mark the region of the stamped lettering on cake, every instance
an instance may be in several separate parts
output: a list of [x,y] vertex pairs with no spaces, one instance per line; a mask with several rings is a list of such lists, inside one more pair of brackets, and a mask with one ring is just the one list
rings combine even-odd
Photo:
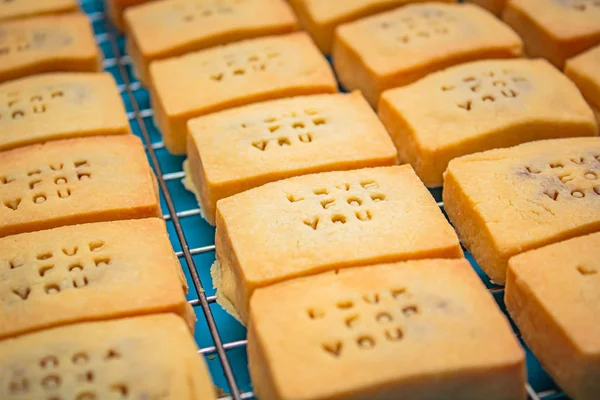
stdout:
[[267,151],[299,144],[307,144],[312,143],[315,138],[315,133],[324,128],[327,123],[327,119],[321,115],[321,112],[315,109],[306,109],[302,110],[288,112],[275,116],[269,117],[258,123],[252,122],[246,122],[241,124],[242,129],[260,126],[261,130],[261,137],[251,143],[254,148],[263,151]]
[[521,93],[531,89],[531,82],[517,72],[509,69],[501,69],[492,69],[476,74],[469,74],[456,81],[452,81],[445,84],[440,87],[441,91],[448,94],[450,101],[455,101],[458,108],[465,111],[470,111],[486,105],[499,104],[503,104],[514,99],[518,98]]
[[4,266],[4,275],[13,283],[10,294],[3,294],[2,298],[6,299],[10,302],[26,301],[32,297],[51,295],[55,295],[65,290],[84,288],[90,284],[88,276],[89,271],[107,267],[112,265],[111,258],[106,252],[104,240],[97,239],[86,243],[70,244],[56,249],[29,254],[22,254],[7,260],[0,260]]
[[410,13],[405,13],[400,17],[395,15],[384,21],[378,21],[375,27],[383,37],[390,38],[397,46],[416,45],[422,44],[426,41],[437,38],[443,37],[453,32],[457,26],[457,19],[444,10],[433,8],[423,8]]
[[[423,311],[406,288],[393,288],[395,289],[365,293],[359,296],[341,298],[334,304],[329,304],[324,307],[311,307],[306,310],[306,315],[309,320],[316,321],[330,319],[339,320],[343,326],[342,330],[351,332],[352,340],[337,340],[321,343],[322,350],[327,354],[335,358],[343,357],[344,349],[351,347],[361,350],[369,350],[381,343],[390,343],[402,341],[405,335],[405,328],[411,319],[419,317]],[[441,301],[439,307],[446,306]]]
[[[26,368],[13,368],[6,373],[10,374],[8,393],[11,397],[20,398],[36,393],[46,392],[50,399],[58,399],[54,394],[64,385],[70,385],[72,381],[79,382],[77,386],[81,388],[73,399],[80,400],[91,400],[97,398],[96,389],[103,393],[111,393],[117,398],[126,398],[130,392],[127,383],[116,379],[112,382],[99,383],[97,367],[110,368],[111,363],[117,362],[124,356],[121,350],[114,347],[107,347],[90,351],[90,349],[73,349],[59,353],[52,351],[36,360]],[[97,387],[106,384],[108,388]]]
[[315,188],[310,192],[305,195],[287,193],[287,200],[291,203],[301,203],[308,202],[312,204],[318,203],[317,210],[320,211],[313,216],[303,219],[303,224],[314,230],[333,224],[338,224],[343,225],[347,223],[362,222],[370,221],[374,217],[373,204],[386,200],[386,194],[379,190],[380,186],[376,181],[367,179],[356,183],[345,182],[332,187],[321,187]]
[[27,188],[23,195],[5,199],[3,199],[3,203],[4,207],[16,211],[23,202],[29,201],[39,205],[46,203],[48,201],[59,201],[68,199],[72,194],[78,185],[92,179],[92,173],[90,163],[86,160],[82,159],[74,162],[64,163],[61,162],[42,166],[30,170],[22,176],[0,176],[0,185],[15,185],[15,190],[11,193],[18,192],[16,186],[23,181],[27,181]]
[[218,61],[214,67],[214,71],[209,74],[209,78],[214,82],[235,82],[235,80],[241,78],[251,76],[271,68],[278,63],[278,59],[281,58],[281,53],[274,49],[266,48],[262,50],[247,50],[234,53],[227,53],[223,55],[222,59]]
[[69,33],[56,29],[44,29],[40,28],[32,31],[18,30],[9,30],[0,28],[0,60],[5,56],[39,50],[53,50],[67,46],[73,42],[73,38]]
[[56,85],[54,86],[45,86],[19,91],[15,91],[4,93],[0,93],[0,123],[7,121],[17,121],[34,117],[38,115],[42,115],[65,106],[69,102],[82,102],[89,94],[89,90],[82,86],[76,85]]
[[221,16],[223,17],[227,17],[234,13],[237,5],[244,2],[244,0],[222,0],[218,1],[190,2],[179,2],[172,5],[173,22],[177,24],[184,23],[190,24],[197,23],[201,23],[207,19]]
[[587,154],[574,154],[568,157],[562,157],[547,163],[532,163],[523,166],[519,173],[523,176],[538,180],[542,189],[543,195],[555,201],[560,201],[568,197],[576,199],[593,198],[600,199],[600,164],[600,154]]

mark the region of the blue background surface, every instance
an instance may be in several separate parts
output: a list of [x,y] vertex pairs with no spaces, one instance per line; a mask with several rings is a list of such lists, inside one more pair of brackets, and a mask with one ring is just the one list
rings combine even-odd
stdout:
[[[246,344],[246,329],[214,302],[214,290],[209,270],[215,259],[214,244],[214,228],[201,218],[198,212],[198,206],[194,195],[186,190],[181,182],[184,156],[172,156],[164,147],[160,133],[153,123],[149,94],[140,84],[132,73],[130,60],[125,51],[125,38],[119,35],[115,37],[109,21],[105,19],[104,6],[101,0],[82,0],[82,8],[89,16],[99,45],[104,55],[104,68],[113,75],[119,86],[128,115],[133,133],[142,138],[142,129],[146,129],[176,211],[178,213],[184,235],[192,254],[193,264],[188,266],[182,254],[182,246],[178,238],[173,221],[168,217],[169,211],[161,191],[161,204],[163,212],[167,217],[167,226],[173,247],[178,256],[190,287],[187,299],[193,303],[198,320],[196,325],[195,338],[201,352],[205,357],[215,384],[226,393],[230,392],[220,359],[215,350],[215,345],[202,308],[197,303],[198,297],[190,275],[190,268],[195,268],[208,298],[210,311],[215,321],[219,336],[226,349],[226,357],[239,388],[243,393],[243,398],[252,398],[252,389],[247,367]],[[534,356],[524,344],[527,354],[528,379],[533,399],[556,400],[568,399],[557,387],[543,370]],[[483,281],[490,290],[501,309],[506,313],[503,299],[504,290],[500,287],[493,285],[473,260],[470,254],[466,253],[467,257]],[[129,86],[126,85],[118,65],[119,56],[125,67]],[[441,200],[441,190],[433,190],[432,194],[439,203]],[[130,99],[129,90],[133,94],[139,112],[136,116],[134,105]],[[114,54],[112,41],[117,44],[118,54]],[[148,156],[150,165],[156,171],[156,167]],[[516,327],[512,326],[518,336]]]

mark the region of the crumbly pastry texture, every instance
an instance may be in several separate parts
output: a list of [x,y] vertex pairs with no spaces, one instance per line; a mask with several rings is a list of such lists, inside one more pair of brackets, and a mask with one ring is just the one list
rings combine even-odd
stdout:
[[393,165],[397,164],[397,153],[389,136],[373,111],[359,92],[349,94],[322,94],[270,101],[236,108],[193,119],[188,124],[188,139],[187,181],[196,187],[195,191],[210,223],[214,226],[216,205],[218,200],[266,183],[294,176],[310,173]]
[[509,0],[503,13],[503,20],[508,24],[523,38],[526,54],[530,57],[542,57],[547,59],[560,69],[562,69],[566,60],[600,43],[600,3],[594,0]]
[[281,98],[312,94],[337,92],[337,83],[328,63],[305,32],[283,35],[252,39],[187,54],[183,56],[153,62],[150,67],[152,103],[155,111],[155,120],[162,133],[165,144],[170,152],[177,154],[185,153],[186,148],[187,122],[192,118],[238,106]]
[[598,323],[600,316],[600,264],[598,260],[598,250],[600,246],[600,232],[572,239],[521,254],[510,259],[505,294],[505,303],[510,314],[517,325],[526,343],[560,387],[572,398],[580,400],[596,400],[600,391],[598,377],[600,373],[600,327]]
[[243,322],[248,320],[248,301],[254,290],[286,280],[336,269],[389,261],[430,258],[459,258],[463,256],[457,237],[434,200],[409,165],[321,173],[300,176],[266,184],[221,200],[217,203],[216,234],[216,256],[220,263],[222,279],[218,282],[217,295],[226,297],[235,307]]
[[10,236],[0,239],[0,339],[68,323],[162,312],[173,312],[185,317],[193,330],[195,319],[193,311],[186,300],[187,286],[183,273],[170,245],[164,221],[157,218],[95,223],[62,227],[53,229]]
[[519,57],[522,53],[522,41],[514,31],[487,11],[477,6],[470,4],[423,3],[410,5],[342,25],[336,31],[333,49],[333,63],[340,82],[349,90],[360,89],[372,106],[377,107],[380,95],[384,90],[409,84],[435,71],[461,63],[482,59],[498,59]]
[[439,398],[440,394],[449,399],[476,400],[484,399],[505,400],[526,399],[524,354],[508,322],[468,262],[461,260],[423,260],[346,269],[294,280],[257,290],[251,300],[248,339],[249,367],[257,397],[276,400],[291,399],[366,399],[383,398],[430,399]]
[[160,0],[127,9],[125,15],[129,40],[127,41],[128,53],[134,61],[141,82],[147,85],[151,82],[148,75],[148,66],[152,61],[182,55],[186,53],[251,38],[272,35],[277,35],[289,33],[297,29],[296,17],[285,0],[225,0],[221,1],[191,0]]
[[46,398],[110,398],[146,398],[172,400],[188,399],[193,400],[216,400],[216,394],[205,362],[197,352],[197,347],[183,320],[172,314],[156,315],[70,325],[25,335],[0,342],[0,397],[5,400],[16,400]]
[[444,176],[443,202],[445,210],[463,243],[472,254],[480,267],[497,283],[505,284],[508,259],[520,253],[571,238],[600,231],[600,137],[547,140],[523,144],[512,148],[492,150],[462,157],[452,160]]
[[102,70],[102,56],[96,43],[90,23],[86,15],[76,13],[71,14],[43,16],[21,20],[8,21],[0,23],[0,78],[0,83],[26,76],[49,72],[96,72]]
[[35,143],[45,142],[51,140],[98,135],[126,134],[130,132],[127,116],[114,78],[108,73],[48,73],[19,79],[0,84],[0,151]]
[[579,55],[568,60],[565,66],[565,73],[577,86],[595,113],[597,121],[600,127],[600,45],[599,45]]
[[140,139],[132,135],[113,135],[53,141],[0,152],[0,237],[80,223],[153,217],[162,217],[156,180],[149,165]]
[[515,60],[483,60],[460,65],[430,75],[408,86],[387,91],[382,95],[378,112],[399,151],[401,161],[410,163],[427,186],[431,187],[442,186],[444,173],[451,159],[464,155],[496,148],[509,147],[530,141],[566,137],[597,136],[598,130],[594,115],[576,86],[559,71],[544,59],[530,60],[519,59]]

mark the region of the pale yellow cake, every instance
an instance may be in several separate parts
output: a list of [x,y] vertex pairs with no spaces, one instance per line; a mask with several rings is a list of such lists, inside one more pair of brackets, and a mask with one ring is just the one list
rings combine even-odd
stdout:
[[441,186],[443,181],[442,175],[451,159],[468,154],[495,148],[508,147],[530,141],[563,137],[594,136],[599,133],[594,115],[575,85],[553,66],[543,59],[531,60],[513,60],[485,60],[460,65],[430,75],[410,85],[383,92],[379,107],[379,115],[391,136],[399,152],[401,161],[410,163],[424,183],[430,187]]
[[51,14],[60,14],[78,11],[78,2],[75,0],[4,0],[0,6],[0,21],[25,18],[42,15]]
[[0,238],[0,338],[20,335],[28,332],[76,322],[112,318],[161,312],[174,312],[186,318],[192,330],[195,322],[194,314],[184,295],[188,288],[178,261],[171,248],[164,221],[158,218],[94,223],[63,227]]
[[519,57],[522,52],[522,43],[517,34],[487,11],[477,6],[469,4],[455,4],[430,3],[411,5],[342,25],[336,31],[333,49],[333,62],[340,82],[349,90],[360,89],[373,107],[377,106],[380,95],[384,90],[409,84],[432,72],[460,63],[481,59]]
[[0,396],[3,400],[58,399],[90,400],[95,399],[110,399],[215,400],[216,394],[206,364],[201,355],[197,354],[197,347],[183,320],[171,313],[109,321],[81,323],[34,333],[0,342]]
[[297,29],[296,17],[285,0],[161,0],[127,9],[125,13],[125,21],[127,25],[128,39],[127,43],[128,53],[134,61],[137,75],[142,83],[149,85],[148,67],[152,61],[181,55],[186,53],[254,37],[289,33]]
[[59,139],[97,135],[125,134],[130,132],[127,116],[114,78],[108,73],[52,73],[31,76],[0,84],[0,151],[25,145]]
[[566,60],[600,43],[600,3],[596,0],[508,0],[503,15],[504,21],[512,27],[523,39],[527,55],[531,57],[544,57],[558,67],[562,69]]
[[600,124],[600,45],[566,61],[565,73],[577,86],[595,113],[599,126]]
[[484,8],[496,15],[500,17],[502,13],[506,4],[506,0],[465,0],[465,2],[472,3]]
[[525,356],[508,322],[467,261],[463,260],[426,260],[353,268],[285,282],[257,290],[251,299],[248,338],[249,365],[255,393],[260,399],[281,400],[348,399],[359,400],[390,399],[525,400]]
[[429,192],[422,184],[409,165],[321,173],[301,176],[266,184],[221,200],[217,203],[216,226],[216,256],[220,264],[215,267],[213,273],[218,297],[234,306],[244,323],[248,318],[248,301],[255,289],[293,278],[338,269],[376,263],[428,258],[459,258],[463,256],[457,237]]
[[[408,4],[427,1],[428,0],[312,0],[290,0],[291,5],[298,16],[301,25],[305,30],[309,32],[314,41],[325,54],[331,53],[333,39],[335,30],[340,24],[356,20],[361,18]],[[438,0],[445,2],[453,2],[453,0]]]
[[600,249],[600,232],[589,235],[564,241],[518,255],[509,260],[505,298],[506,306],[529,348],[535,353],[536,357],[557,383],[571,398],[579,400],[597,400],[600,389],[600,326],[600,264],[598,256]]
[[337,91],[337,83],[328,63],[305,32],[273,36],[242,41],[152,63],[150,67],[152,98],[156,122],[162,133],[165,144],[169,151],[176,154],[185,153],[186,147],[187,121],[192,118],[234,107],[262,101],[295,96],[322,93],[332,93]]
[[512,148],[493,150],[461,157],[451,161],[444,175],[443,197],[445,210],[466,248],[470,251],[481,268],[497,283],[505,284],[508,259],[515,255],[553,243],[600,230],[600,137],[547,140],[523,144]]
[[0,152],[0,237],[21,233],[81,223],[162,216],[155,179],[149,165],[140,139],[132,135],[119,135],[60,140]]
[[102,67],[102,56],[96,43],[89,20],[85,15],[77,13],[43,16],[19,20],[0,22],[0,82],[19,78],[30,75],[48,72],[93,72],[100,71]]
[[270,101],[232,109],[194,119],[189,122],[187,183],[198,195],[200,204],[209,223],[215,225],[215,209],[218,200],[266,183],[298,175],[310,173],[391,165],[396,165],[397,153],[391,140],[374,112],[359,92],[348,94],[323,94]]

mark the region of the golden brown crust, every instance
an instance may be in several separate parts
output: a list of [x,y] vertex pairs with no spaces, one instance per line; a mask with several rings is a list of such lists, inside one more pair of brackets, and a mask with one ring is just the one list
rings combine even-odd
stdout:
[[303,174],[370,167],[395,165],[397,156],[392,142],[371,108],[359,92],[349,94],[329,94],[306,96],[272,101],[235,108],[190,120],[188,124],[188,153],[190,180],[196,187],[201,206],[209,222],[214,225],[216,204],[218,200],[266,183]]
[[600,45],[599,45],[575,57],[568,60],[565,67],[565,73],[577,86],[593,109],[600,109]]
[[117,135],[62,140],[27,146],[0,153],[0,237],[20,233],[79,223],[162,216],[153,174],[148,164],[140,139],[132,135]]
[[32,76],[0,84],[0,147],[2,151],[16,147],[53,140],[96,135],[110,135],[131,133],[126,113],[114,78],[109,73],[51,73]]
[[152,102],[155,109],[155,117],[168,150],[178,154],[186,152],[186,124],[189,119],[210,113],[242,105],[285,97],[321,93],[332,93],[337,91],[337,84],[327,61],[319,52],[306,33],[302,32],[292,34],[247,40],[192,53],[179,57],[153,62],[150,67],[152,82]]
[[46,398],[49,392],[62,398],[71,398],[75,395],[102,398],[113,398],[118,397],[205,400],[215,400],[216,396],[207,367],[183,321],[173,314],[155,315],[98,322],[82,323],[43,331],[0,342],[0,398],[7,400],[30,398]]
[[568,240],[521,254],[510,259],[505,296],[506,306],[526,342],[544,367],[558,384],[570,397],[583,400],[594,400],[600,392],[600,384],[597,379],[600,373],[600,329],[597,322],[600,317],[600,267],[598,263],[598,250],[600,246],[600,232],[590,235]]
[[0,239],[0,300],[0,337],[4,338],[68,323],[161,312],[173,312],[189,320],[187,304],[182,287],[187,291],[187,286],[177,259],[170,246],[164,222],[157,218],[84,224],[16,235]]
[[[152,61],[176,56],[224,44],[257,37],[289,33],[296,30],[296,17],[285,0],[247,0],[243,2],[235,2],[231,1],[211,4],[203,0],[162,0],[127,9],[124,14],[129,36],[128,45],[140,79],[144,84],[149,85],[148,67]],[[260,14],[255,12],[261,10]]]
[[504,21],[512,27],[523,39],[527,55],[531,57],[542,57],[547,59],[557,67],[562,69],[566,60],[600,43],[600,8],[591,1],[558,1],[536,0],[509,0],[503,14]]
[[600,137],[586,138],[556,139],[523,144],[512,148],[493,150],[461,157],[451,161],[444,175],[444,207],[462,242],[485,272],[495,281],[501,284],[505,283],[507,263],[510,257],[528,250],[600,230]]
[[349,90],[360,89],[373,107],[377,106],[379,96],[383,90],[408,84],[415,81],[432,72],[461,63],[480,59],[497,58],[511,58],[520,56],[522,52],[522,42],[515,32],[484,10],[476,6],[468,4],[447,4],[429,3],[411,5],[342,25],[336,31],[333,49],[334,66],[341,83]]
[[48,72],[95,72],[100,70],[102,57],[95,40],[89,20],[85,15],[77,13],[44,16],[0,23],[0,82],[19,78],[24,76]]
[[[291,0],[290,3],[297,15],[301,25],[311,36],[323,53],[327,54],[331,53],[335,29],[341,24],[362,18],[401,6],[428,0],[330,0],[326,1],[318,0]],[[453,2],[453,0],[438,0],[441,2]]]
[[467,261],[462,260],[424,260],[346,269],[293,280],[257,290],[251,300],[248,336],[249,364],[255,391],[258,397],[272,399],[360,399],[389,398],[434,399],[442,392],[446,398],[471,400],[486,399],[525,399],[525,377],[524,352],[515,338],[508,322]]
[[380,100],[379,115],[391,136],[399,152],[401,161],[410,163],[428,187],[442,186],[442,175],[451,159],[464,155],[496,148],[509,147],[530,141],[566,137],[595,136],[598,131],[593,113],[574,84],[545,60],[485,60],[460,65],[430,75],[410,85],[384,92]]
[[304,175],[267,184],[221,200],[217,204],[216,252],[222,268],[223,279],[219,294],[228,298],[235,306],[243,321],[247,321],[247,301],[254,290],[280,281],[330,270],[382,262],[427,258],[460,258],[462,254],[456,235],[431,196],[408,165]]
[[68,13],[77,11],[79,7],[77,0],[37,0],[35,1],[13,1],[3,2],[0,12],[0,21],[4,21],[12,19],[20,19],[43,15]]

